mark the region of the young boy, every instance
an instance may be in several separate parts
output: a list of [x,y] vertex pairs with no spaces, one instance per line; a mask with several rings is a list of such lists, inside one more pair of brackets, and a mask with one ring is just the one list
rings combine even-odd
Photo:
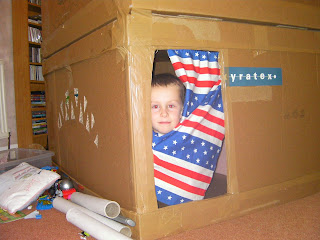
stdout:
[[153,77],[151,87],[152,85],[151,94],[151,107],[152,123],[153,131],[161,135],[168,133],[174,129],[179,123],[182,115],[184,101],[185,95],[185,88],[182,82],[176,77],[170,74],[160,74]]

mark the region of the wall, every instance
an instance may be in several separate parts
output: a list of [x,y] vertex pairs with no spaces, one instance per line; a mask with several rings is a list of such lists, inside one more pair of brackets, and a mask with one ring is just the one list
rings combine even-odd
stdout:
[[[4,60],[5,82],[5,89],[7,109],[7,119],[8,127],[11,132],[11,148],[17,147],[16,121],[15,108],[14,82],[13,63],[13,54],[12,31],[12,15],[11,0],[0,0],[0,16],[1,14],[0,23],[0,59]],[[0,150],[5,150],[8,146],[8,139],[0,139]]]

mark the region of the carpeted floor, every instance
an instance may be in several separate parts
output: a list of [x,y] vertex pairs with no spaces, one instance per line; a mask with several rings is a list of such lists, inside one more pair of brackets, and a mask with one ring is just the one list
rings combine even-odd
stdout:
[[[160,240],[257,240],[320,240],[320,193],[285,204],[262,210],[251,214],[208,226],[203,228],[189,231],[179,234],[163,238]],[[80,239],[80,234],[81,230],[66,221],[64,214],[54,209],[39,212],[42,214],[42,219],[27,219],[19,220],[10,223],[0,224],[0,240],[27,240],[31,239],[60,240],[69,240]],[[91,236],[88,240],[93,239]]]
[[160,240],[245,240],[320,240],[320,193],[317,194],[301,199],[281,205],[266,209],[247,215],[215,224],[203,228],[185,232],[177,235],[163,238]]

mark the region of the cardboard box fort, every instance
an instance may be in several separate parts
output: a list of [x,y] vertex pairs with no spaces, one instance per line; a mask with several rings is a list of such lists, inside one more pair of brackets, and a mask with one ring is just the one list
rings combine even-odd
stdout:
[[[189,1],[157,1],[129,0],[123,1],[81,0],[57,1],[43,1],[43,42],[44,72],[47,83],[49,144],[50,148],[56,155],[55,161],[66,173],[84,186],[88,191],[104,198],[117,201],[121,205],[123,214],[135,220],[137,224],[132,230],[134,239],[153,239],[210,224],[315,193],[320,190],[320,152],[318,143],[320,135],[320,31],[320,1],[252,1],[221,1],[217,0]],[[154,186],[150,102],[151,80],[155,51],[168,49],[190,49],[216,51],[220,53],[219,62],[221,66],[226,130],[225,145],[226,157],[227,171],[227,194],[218,197],[158,209]],[[260,69],[279,69],[282,75],[279,84],[259,86],[252,79],[244,81],[245,85],[238,86],[231,76],[236,76],[233,67],[238,67],[246,77],[246,71]],[[170,71],[169,62],[159,62],[159,72]]]

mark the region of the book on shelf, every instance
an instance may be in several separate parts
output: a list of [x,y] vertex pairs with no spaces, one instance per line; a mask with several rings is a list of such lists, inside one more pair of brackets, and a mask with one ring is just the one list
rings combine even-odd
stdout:
[[32,117],[33,119],[40,118],[46,118],[46,111],[44,110],[42,111],[32,111]]
[[31,103],[32,107],[43,106],[47,105],[46,104],[45,93],[45,91],[31,91]]
[[38,129],[33,129],[33,135],[35,135],[46,134],[47,132],[47,128],[40,128]]
[[41,0],[28,0],[29,3],[35,4],[41,6]]
[[40,63],[42,62],[41,57],[41,48],[37,47],[31,47],[30,45],[29,50],[29,61],[33,63]]
[[28,39],[30,42],[37,43],[41,44],[42,40],[42,34],[40,29],[34,27],[28,26]]
[[47,120],[45,119],[34,119],[36,120],[32,120],[32,127],[36,128],[45,127],[46,127],[47,123]]
[[28,19],[28,23],[32,24],[41,25],[42,24],[41,15],[36,15],[41,17],[37,18],[34,16],[29,16]]
[[33,119],[32,121],[32,125],[33,135],[36,135],[43,134],[47,133],[47,120],[45,119]]
[[34,65],[31,64],[29,65],[30,69],[30,80],[43,81],[44,81],[44,79],[42,71],[42,66]]

